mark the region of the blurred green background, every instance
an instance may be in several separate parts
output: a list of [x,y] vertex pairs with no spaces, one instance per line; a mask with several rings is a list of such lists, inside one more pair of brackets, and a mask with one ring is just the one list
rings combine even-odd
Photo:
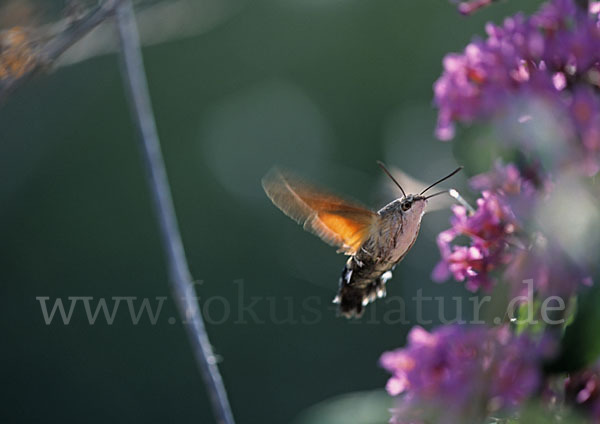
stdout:
[[[238,423],[333,423],[325,400],[349,393],[383,389],[388,375],[376,365],[381,352],[401,346],[411,325],[381,323],[387,307],[383,300],[375,303],[360,322],[337,318],[330,305],[345,258],[278,212],[261,190],[260,177],[276,163],[377,209],[398,194],[381,190],[384,180],[374,161],[380,159],[428,182],[454,169],[453,143],[443,144],[433,138],[432,84],[439,75],[444,53],[461,50],[474,34],[483,34],[484,23],[520,10],[532,11],[538,1],[503,2],[465,19],[446,1],[356,0],[202,1],[211,18],[198,14],[198,28],[144,48],[150,89],[184,242],[203,307],[211,297],[209,330]],[[1,422],[213,422],[208,400],[181,325],[167,322],[177,314],[169,297],[155,326],[144,319],[134,326],[124,304],[111,326],[101,318],[90,326],[80,303],[67,326],[57,318],[46,326],[37,297],[91,296],[98,298],[170,296],[162,253],[135,137],[120,78],[117,54],[93,54],[37,79],[13,95],[0,109],[0,263],[2,394]],[[460,284],[437,285],[430,280],[430,273],[439,258],[434,236],[447,226],[447,211],[426,215],[419,240],[388,283],[388,296],[412,297],[420,287],[425,296],[470,297]],[[364,403],[343,397],[342,410],[351,405],[363,413],[351,415],[345,422],[385,422],[386,395],[370,394]],[[246,304],[259,297],[255,313],[262,322],[237,322],[241,286]],[[57,0],[43,4],[43,17],[57,17],[66,2]],[[164,13],[150,28],[149,36],[181,18]],[[407,300],[406,319],[415,320],[415,307]],[[230,316],[223,320],[223,299],[231,306]],[[309,313],[302,306],[309,297],[316,310]],[[464,187],[464,174],[452,183]]]

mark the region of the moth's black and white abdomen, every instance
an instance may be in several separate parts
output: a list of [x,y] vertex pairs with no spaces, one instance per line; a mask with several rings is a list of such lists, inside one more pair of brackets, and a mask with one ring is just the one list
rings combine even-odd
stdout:
[[339,288],[338,293],[332,302],[339,304],[339,312],[347,318],[358,317],[362,316],[365,306],[379,298],[385,297],[386,293],[386,283],[392,276],[391,269],[382,273],[374,263],[368,262],[357,262],[355,258],[350,258],[343,270],[339,282]]

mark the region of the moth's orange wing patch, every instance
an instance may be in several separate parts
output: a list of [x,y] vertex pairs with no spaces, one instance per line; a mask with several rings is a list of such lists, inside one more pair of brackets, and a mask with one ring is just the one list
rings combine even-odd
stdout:
[[317,235],[324,241],[339,248],[347,254],[354,254],[372,233],[380,216],[363,207],[311,186],[293,177],[278,170],[274,169],[262,179],[262,184],[265,191],[274,204],[290,217],[295,220],[307,230]]
[[338,246],[348,254],[354,254],[369,236],[372,228],[374,219],[372,215],[362,212],[331,211],[333,212],[322,212],[318,213],[318,218],[321,223],[335,235],[334,240],[331,244]]

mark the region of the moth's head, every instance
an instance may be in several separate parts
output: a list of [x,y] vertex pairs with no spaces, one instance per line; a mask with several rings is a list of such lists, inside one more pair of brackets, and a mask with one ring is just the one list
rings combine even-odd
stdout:
[[427,200],[425,196],[421,195],[410,194],[405,196],[400,199],[400,207],[403,212],[408,212],[414,209],[416,210],[418,209],[417,213],[422,212],[426,204]]
[[398,204],[399,204],[401,213],[406,216],[414,216],[419,215],[419,220],[425,210],[425,207],[429,198],[442,194],[447,193],[446,189],[428,196],[424,196],[425,193],[433,187],[451,177],[461,170],[462,166],[451,173],[435,182],[424,189],[418,194],[407,194],[402,187],[394,177],[387,169],[383,163],[378,161],[378,164],[381,168],[390,178],[402,192],[403,197],[394,201],[389,205],[394,205],[394,210],[398,212]]

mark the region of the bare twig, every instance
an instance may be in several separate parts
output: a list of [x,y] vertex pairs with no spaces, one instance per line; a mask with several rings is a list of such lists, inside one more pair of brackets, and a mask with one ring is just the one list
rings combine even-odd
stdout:
[[122,72],[134,119],[139,131],[140,145],[147,170],[148,181],[153,198],[155,210],[160,226],[162,240],[167,258],[173,293],[194,352],[196,361],[201,371],[212,402],[213,410],[219,424],[234,424],[233,418],[225,390],[197,303],[197,298],[190,274],[177,222],[151,104],[132,4],[130,0],[125,0],[117,7],[117,19],[119,31],[123,65]]
[[36,51],[33,65],[27,71],[15,78],[8,78],[0,81],[0,101],[3,101],[10,93],[21,85],[42,69],[51,65],[70,47],[115,13],[116,7],[124,0],[106,0],[100,5],[84,17],[74,22],[67,28],[41,45]]
[[[195,36],[205,33],[224,23],[243,9],[243,3],[236,0],[172,0],[166,1],[140,3],[142,7],[137,8],[137,3],[133,3],[136,10],[136,20],[142,46],[154,45]],[[93,36],[85,38],[67,51],[54,66],[69,65],[83,61],[96,56],[119,52],[118,35],[111,26],[100,26],[94,32]]]

